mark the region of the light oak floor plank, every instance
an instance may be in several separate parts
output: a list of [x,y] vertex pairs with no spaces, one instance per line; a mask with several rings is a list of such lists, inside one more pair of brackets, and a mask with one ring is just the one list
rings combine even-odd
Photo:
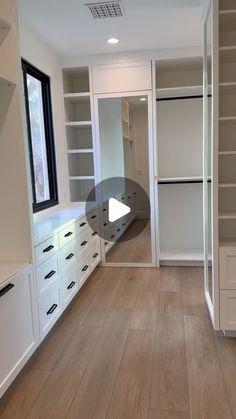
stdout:
[[180,268],[172,267],[163,267],[165,268],[161,268],[161,291],[164,292],[180,292],[181,288],[180,280],[181,276],[181,270]]
[[181,294],[178,292],[161,292],[160,295],[158,316],[155,355],[153,370],[153,375],[151,391],[151,400],[150,405],[151,409],[171,410],[184,411],[189,412],[189,406],[187,370],[184,335],[181,299]]
[[161,410],[150,410],[149,417],[149,419],[189,419],[189,414],[186,412],[167,411]]
[[[135,309],[134,308],[139,295],[139,291],[143,280],[145,279],[144,274],[145,276],[145,267],[142,273],[142,269],[138,268],[126,268],[119,272],[119,275],[121,275],[122,279],[118,288],[115,296],[112,303],[111,307],[114,308]],[[114,271],[114,275],[116,274]]]
[[143,280],[140,289],[139,295],[137,299],[132,318],[130,326],[130,329],[137,329],[156,330],[157,315],[158,309],[158,305],[160,286],[160,269],[148,268],[143,271]]
[[88,418],[104,419],[106,416],[120,362],[124,347],[130,320],[130,310],[124,309],[114,309],[110,311],[99,340],[96,346],[78,390],[69,410],[67,418],[72,419],[79,417],[79,419],[90,419]]
[[212,331],[209,321],[205,321],[199,316],[184,316],[185,333],[187,356],[188,375],[189,385],[190,403],[191,419],[232,419],[222,374],[217,354]]
[[205,298],[203,288],[203,268],[182,267],[180,271],[181,277],[181,290],[182,294],[183,314],[186,315],[202,315],[208,317],[208,313],[207,308],[205,302]]
[[148,419],[148,408],[150,387],[155,339],[155,331],[151,330],[130,330],[128,334],[127,340],[118,375],[107,418],[112,419]]

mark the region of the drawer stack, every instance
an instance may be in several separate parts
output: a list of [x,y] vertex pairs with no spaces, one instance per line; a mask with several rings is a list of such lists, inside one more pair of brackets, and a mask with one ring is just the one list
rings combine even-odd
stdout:
[[99,223],[98,210],[94,210],[89,215],[92,224],[90,228],[85,215],[78,220],[68,224],[57,231],[48,239],[36,246],[34,250],[35,260],[35,273],[37,288],[39,315],[39,323],[40,341],[44,338],[64,310],[74,297],[78,291],[101,260],[100,239],[98,234],[99,228]]
[[236,248],[228,243],[228,245],[220,247],[219,253],[220,279],[220,328],[227,330],[236,330]]

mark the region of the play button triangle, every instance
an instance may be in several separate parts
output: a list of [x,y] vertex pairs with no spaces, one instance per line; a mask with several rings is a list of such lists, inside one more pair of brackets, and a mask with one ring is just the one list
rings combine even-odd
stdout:
[[128,206],[120,202],[116,199],[114,198],[110,198],[108,204],[108,217],[110,222],[114,222],[127,214],[131,212],[131,208]]

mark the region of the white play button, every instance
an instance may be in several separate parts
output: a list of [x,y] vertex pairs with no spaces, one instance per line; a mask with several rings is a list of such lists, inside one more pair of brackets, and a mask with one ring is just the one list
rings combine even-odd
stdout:
[[118,201],[117,199],[113,198],[109,198],[108,209],[108,217],[110,222],[114,222],[120,218],[131,212],[131,208],[128,206]]

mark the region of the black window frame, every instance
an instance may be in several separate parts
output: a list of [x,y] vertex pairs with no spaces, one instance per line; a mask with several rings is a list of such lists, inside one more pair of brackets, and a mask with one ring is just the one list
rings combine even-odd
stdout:
[[[33,203],[32,201],[33,213],[35,213],[47,209],[58,204],[58,193],[57,178],[56,161],[55,148],[53,124],[52,104],[51,99],[50,78],[45,74],[27,61],[23,59],[22,60],[23,81],[24,87],[25,107],[28,139],[31,175],[32,191]],[[27,82],[27,74],[33,76],[41,82],[42,90],[43,111],[44,117],[45,136],[47,160],[50,199],[39,203],[36,202],[36,195],[35,180],[33,159],[32,138],[31,134],[30,115]]]

